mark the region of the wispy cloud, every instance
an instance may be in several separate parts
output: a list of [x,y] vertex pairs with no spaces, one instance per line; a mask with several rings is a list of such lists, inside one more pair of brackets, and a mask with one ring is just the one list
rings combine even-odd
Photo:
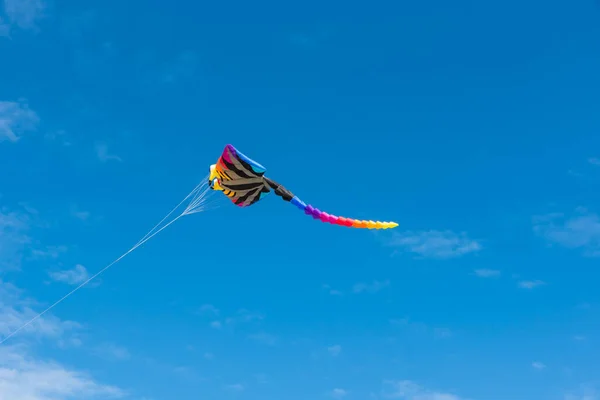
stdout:
[[600,392],[592,385],[581,385],[581,387],[566,394],[563,400],[600,400]]
[[[240,309],[231,316],[219,319],[215,319],[210,322],[210,326],[216,329],[220,329],[226,326],[233,328],[238,325],[261,321],[265,317],[261,314],[244,309]],[[221,311],[214,306],[209,304],[205,304],[200,308],[199,313],[209,316],[214,318],[221,314]]]
[[435,327],[434,329],[433,327],[434,336],[438,338],[446,338],[451,337],[453,333],[452,332],[450,329],[446,328]]
[[358,283],[353,286],[353,292],[357,294],[364,293],[375,293],[391,285],[389,280],[381,281],[376,280],[371,283]]
[[0,399],[23,400],[54,400],[72,398],[119,398],[125,396],[125,392],[117,387],[98,383],[85,373],[64,367],[53,361],[41,361],[30,356],[22,348],[10,347],[1,347],[0,352]]
[[35,31],[39,30],[37,23],[46,16],[47,5],[45,1],[41,0],[4,0],[4,13],[7,17],[7,21],[5,24],[6,35],[8,35],[11,27],[17,27],[23,30]]
[[[0,335],[5,337],[13,332],[38,314],[32,308],[41,306],[37,302],[32,299],[24,297],[23,291],[12,284],[0,280]],[[72,321],[63,321],[47,313],[21,330],[20,335],[40,337],[49,337],[56,338],[63,337],[65,333],[75,331],[80,329],[81,325]]]
[[335,399],[341,399],[347,396],[348,395],[348,391],[344,389],[339,388],[335,388],[330,392],[330,396],[334,398]]
[[441,327],[431,327],[426,324],[422,322],[414,321],[408,318],[401,318],[397,319],[390,319],[390,324],[394,326],[408,328],[413,331],[419,333],[427,334],[431,334],[437,338],[447,338],[452,336],[452,332],[449,328]]
[[121,346],[111,343],[106,343],[97,347],[95,353],[102,357],[122,361],[131,359],[131,355],[127,349]]
[[86,268],[82,264],[77,264],[73,269],[64,270],[49,272],[49,275],[53,280],[71,285],[77,285],[82,283],[89,278],[89,274]]
[[333,288],[329,285],[327,284],[323,284],[325,285],[322,285],[323,290],[327,291],[330,295],[335,296],[341,296],[343,293],[339,290]]
[[10,26],[6,23],[2,17],[0,17],[0,37],[9,37],[10,35]]
[[532,366],[534,369],[541,370],[546,368],[546,365],[544,363],[537,361],[536,361],[532,363]]
[[394,247],[416,254],[424,258],[445,259],[458,257],[481,250],[481,245],[476,241],[467,237],[465,233],[458,234],[451,231],[441,231],[429,230],[431,231],[413,232],[407,232],[393,235],[391,239],[387,244]]
[[70,140],[68,138],[67,133],[63,130],[58,130],[56,131],[48,132],[44,134],[44,138],[49,141],[53,142],[57,142],[63,146],[71,146],[72,144]]
[[533,217],[533,225],[534,232],[546,239],[549,243],[559,245],[571,249],[578,249],[582,251],[583,255],[594,257],[600,256],[600,217],[595,213],[591,212],[584,208],[580,207],[570,216],[560,213],[554,213]]
[[39,260],[50,259],[55,260],[68,251],[67,246],[54,244],[48,245],[42,243],[35,236],[41,230],[47,230],[52,226],[41,217],[39,212],[31,206],[25,203],[21,203],[18,207],[12,208],[0,206],[0,271],[14,270],[19,270],[23,262],[35,260]]
[[97,158],[102,162],[116,161],[120,162],[123,160],[118,156],[109,152],[108,145],[105,143],[96,143],[95,146],[95,150]]
[[50,245],[42,248],[36,249],[31,249],[31,256],[35,259],[55,259],[59,258],[62,254],[66,253],[68,250],[67,246],[61,245]]
[[498,270],[491,269],[487,269],[483,268],[485,269],[475,269],[474,272],[475,275],[482,278],[495,278],[500,276],[501,272]]
[[591,157],[593,158],[589,158],[588,161],[589,163],[596,166],[600,166],[600,159],[595,157]]
[[383,385],[382,396],[386,398],[405,400],[464,400],[464,399],[455,394],[432,390],[423,387],[410,380],[386,380]]
[[39,124],[39,117],[34,111],[30,109],[26,101],[22,100],[23,101],[0,101],[0,142],[4,141],[17,142],[25,133],[35,131]]
[[[26,295],[25,291],[6,281],[0,279],[0,338],[4,339],[19,329],[21,330],[0,346],[0,399],[29,400],[60,400],[74,398],[117,398],[127,395],[121,388],[97,382],[85,372],[66,367],[53,360],[43,359],[33,355],[31,347],[34,343],[50,341],[60,348],[77,347],[82,345],[81,335],[83,326],[75,321],[61,320],[49,312],[31,322],[46,305]],[[37,211],[24,205],[25,211],[17,211],[11,212],[4,209],[0,213],[0,258],[3,262],[12,257],[26,262],[25,254],[37,259],[58,257],[64,250],[61,246],[47,246],[38,251],[24,251],[23,243],[37,245],[38,241],[30,236],[36,233],[32,229],[40,224],[37,219]]]
[[29,215],[23,212],[14,211],[10,211],[4,208],[0,208],[0,244],[0,270],[13,269],[17,269],[20,267],[26,247],[32,240],[28,233],[31,225]]
[[257,383],[261,385],[263,385],[269,383],[269,377],[267,374],[261,373],[256,373],[258,374],[254,374],[254,378],[255,378]]
[[[26,339],[31,338],[53,340],[62,348],[68,345],[80,345],[81,341],[74,334],[80,331],[82,325],[73,321],[63,321],[49,313],[36,320],[0,347],[0,399],[29,400],[59,400],[75,398],[119,398],[127,395],[123,389],[113,386],[99,383],[85,372],[67,368],[52,360],[44,360],[32,355]],[[37,314],[32,308],[41,306],[33,299],[27,298],[22,290],[10,283],[0,281],[0,335],[5,336],[24,324]]]
[[339,345],[328,346],[327,350],[329,353],[331,355],[335,357],[337,356],[341,353],[342,349],[343,348]]
[[238,383],[234,383],[236,384],[230,384],[225,387],[227,390],[235,392],[241,392],[245,390],[245,388],[242,384]]
[[248,323],[256,321],[260,321],[264,319],[264,317],[262,314],[244,309],[239,309],[234,315],[227,318],[225,320],[226,323],[232,325],[230,324]]
[[201,314],[210,315],[219,315],[219,309],[214,306],[211,304],[205,304],[200,307],[199,311]]
[[86,211],[79,208],[75,206],[72,206],[70,212],[71,216],[82,221],[84,221],[88,220],[91,214],[89,211]]
[[545,285],[545,282],[540,280],[522,280],[517,283],[517,284],[519,288],[528,289],[532,289],[540,286]]

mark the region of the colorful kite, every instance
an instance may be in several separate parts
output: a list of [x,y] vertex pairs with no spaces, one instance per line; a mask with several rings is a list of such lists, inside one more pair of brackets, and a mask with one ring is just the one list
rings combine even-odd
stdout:
[[236,206],[247,207],[257,202],[272,190],[284,200],[294,205],[308,215],[323,222],[349,227],[375,229],[385,229],[397,227],[397,222],[387,222],[359,220],[331,215],[305,203],[291,192],[278,183],[263,175],[266,170],[263,166],[247,157],[228,143],[216,164],[210,166],[209,185],[213,190],[222,191]]
[[[348,227],[375,229],[385,229],[397,227],[398,223],[358,220],[330,215],[306,204],[284,187],[271,179],[264,176],[265,168],[236,150],[232,145],[227,145],[216,165],[210,165],[210,172],[208,179],[204,178],[188,195],[132,247],[116,259],[80,284],[65,295],[16,329],[0,339],[0,345],[31,324],[93,280],[135,250],[182,217],[208,210],[208,194],[213,190],[222,191],[235,204],[241,207],[247,207],[257,202],[272,190],[279,196],[304,211],[304,213],[322,221]],[[184,202],[188,202],[186,208],[169,221],[170,216],[178,210]]]

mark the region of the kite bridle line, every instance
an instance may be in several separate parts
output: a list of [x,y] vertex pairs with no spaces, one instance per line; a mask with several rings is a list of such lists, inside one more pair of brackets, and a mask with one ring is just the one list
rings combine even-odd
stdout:
[[[210,192],[210,188],[207,184],[207,176],[176,206],[149,231],[132,247],[116,259],[51,305],[15,330],[0,340],[0,345],[4,344],[5,342],[19,332],[27,327],[65,300],[80,289],[96,278],[122,259],[179,219],[184,216],[203,211],[206,203],[206,195]],[[187,200],[190,198],[193,198],[183,212],[157,230],[157,228]]]

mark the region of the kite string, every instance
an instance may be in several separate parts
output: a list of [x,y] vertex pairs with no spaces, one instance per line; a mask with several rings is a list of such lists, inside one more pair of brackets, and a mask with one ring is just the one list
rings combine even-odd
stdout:
[[[187,215],[186,210],[152,234],[152,232],[187,199],[201,187],[203,183],[201,183],[197,186],[172,210],[139,241],[132,247],[112,262],[82,283],[61,298],[12,332],[0,340],[0,345],[2,344],[17,333],[30,325],[80,289],[107,270],[126,256],[142,245],[183,216]],[[202,192],[206,192],[209,188],[205,188]]]
[[189,215],[209,210],[213,210],[219,207],[221,202],[223,202],[224,196],[217,196],[215,197],[208,197],[203,199],[199,202],[199,206],[189,207],[184,213],[185,215]]
[[[160,221],[137,242],[140,243],[150,235],[151,235],[154,230],[159,226],[177,209],[189,198],[195,193],[197,194],[200,190],[206,183],[208,175],[177,205]],[[203,192],[206,192],[206,187]]]
[[202,206],[206,199],[205,198],[209,192],[210,186],[209,188],[207,183],[208,175],[201,184],[207,184],[207,186],[203,191],[198,190],[186,208],[183,212],[184,215],[186,215],[194,212],[194,210]]

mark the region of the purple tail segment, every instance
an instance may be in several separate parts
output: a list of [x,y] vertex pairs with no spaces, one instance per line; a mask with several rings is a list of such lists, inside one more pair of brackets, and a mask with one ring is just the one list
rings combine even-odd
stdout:
[[398,224],[394,222],[369,221],[352,219],[329,214],[305,203],[296,196],[294,196],[290,202],[305,213],[307,215],[311,216],[315,219],[328,223],[348,227],[374,229],[386,229],[398,227]]

